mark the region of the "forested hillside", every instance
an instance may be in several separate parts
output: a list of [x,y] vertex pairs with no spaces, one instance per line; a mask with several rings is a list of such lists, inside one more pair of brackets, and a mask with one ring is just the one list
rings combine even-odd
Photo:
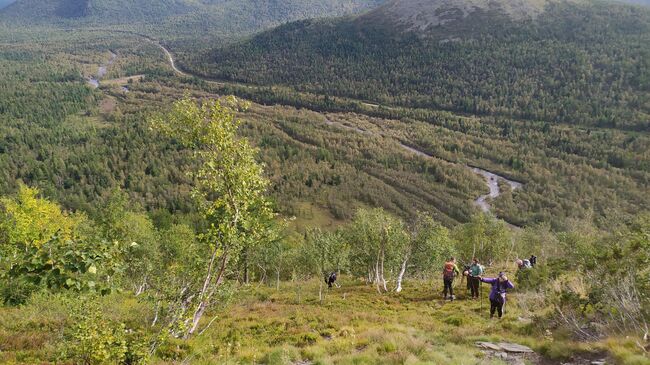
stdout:
[[[182,0],[158,0],[154,1],[132,0],[110,0],[106,1],[88,0],[47,0],[43,1],[25,0],[19,0],[3,12],[2,19],[25,22],[48,23],[68,19],[97,24],[126,24],[132,22],[134,26],[142,26],[148,24],[158,24],[168,18],[186,16],[191,17],[203,15],[212,16],[222,16],[218,14],[209,14],[235,10],[239,6],[239,16],[244,16],[250,21],[262,22],[264,18],[274,22],[282,22],[295,18],[321,15],[325,16],[357,11],[378,3],[372,0],[338,1],[319,2],[315,1],[304,1],[236,2],[225,0],[194,1]],[[263,19],[255,19],[254,15],[247,11],[256,9]],[[8,4],[15,1],[5,1]]]
[[19,0],[0,12],[0,23],[4,22],[16,26],[30,25],[68,27],[112,27],[117,29],[137,31],[167,41],[178,40],[181,45],[185,42],[195,43],[206,42],[216,43],[220,40],[234,38],[251,32],[294,20],[322,16],[337,16],[361,12],[379,4],[382,0],[336,0],[323,2],[314,0],[262,1],[211,0],[207,1],[168,0],[145,1],[141,0]]
[[[15,192],[20,181],[36,187],[68,208],[94,214],[116,189],[123,189],[133,201],[154,215],[171,213],[192,214],[194,208],[189,195],[189,181],[184,172],[190,167],[187,152],[166,145],[147,135],[147,125],[142,122],[148,112],[160,110],[187,91],[212,98],[233,93],[257,102],[243,115],[247,125],[241,131],[259,147],[273,186],[271,194],[280,212],[299,218],[300,226],[307,220],[327,225],[348,220],[358,207],[380,206],[402,217],[414,217],[418,211],[428,211],[447,226],[466,221],[477,211],[473,201],[485,193],[485,181],[465,166],[477,166],[524,183],[523,188],[513,191],[502,187],[503,194],[492,202],[494,213],[519,226],[543,221],[562,228],[568,219],[592,219],[602,225],[612,215],[631,216],[648,206],[649,160],[644,153],[650,144],[647,134],[607,130],[592,130],[498,117],[471,117],[420,109],[379,108],[338,98],[296,93],[287,90],[226,85],[173,76],[161,49],[132,35],[115,40],[113,34],[52,32],[47,42],[39,43],[39,34],[23,35],[28,41],[3,47],[1,54],[3,95],[0,104],[4,120],[0,142],[1,193]],[[110,58],[109,48],[119,55],[107,71],[107,78],[115,78],[117,87],[109,84],[92,91],[84,80]],[[145,74],[144,80],[130,85],[120,77]],[[415,148],[433,158],[419,156],[403,146]],[[263,105],[285,104],[312,110]],[[129,93],[120,92],[119,84],[128,87]]]
[[[196,55],[187,62],[199,73],[213,78],[263,85],[286,85],[301,91],[350,97],[375,103],[421,108],[440,109],[473,114],[507,116],[523,119],[642,131],[650,127],[650,10],[608,2],[547,2],[545,8],[538,2],[522,1],[535,6],[517,8],[508,4],[464,13],[465,2],[428,2],[399,0],[387,4],[365,15],[352,19],[308,20],[287,24],[244,41],[217,49],[207,55]],[[438,10],[445,14],[442,20],[434,14]],[[433,6],[440,3],[452,5],[439,8]],[[418,17],[409,14],[423,13]]]

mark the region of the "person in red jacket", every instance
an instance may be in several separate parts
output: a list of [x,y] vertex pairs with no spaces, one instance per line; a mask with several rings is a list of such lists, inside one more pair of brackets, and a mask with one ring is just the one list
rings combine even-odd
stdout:
[[[454,257],[451,257],[445,264],[443,267],[443,281],[444,289],[443,293],[445,299],[449,299],[453,301],[455,297],[453,293],[453,282],[456,276],[460,274],[460,272],[456,264],[456,261]],[[450,293],[448,298],[447,293]]]

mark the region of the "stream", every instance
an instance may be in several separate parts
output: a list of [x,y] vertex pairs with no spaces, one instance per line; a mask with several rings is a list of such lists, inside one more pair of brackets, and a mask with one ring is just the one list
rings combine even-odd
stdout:
[[[477,174],[483,176],[489,189],[489,193],[478,197],[474,202],[482,211],[487,213],[491,211],[491,206],[488,202],[488,199],[495,199],[501,195],[501,190],[498,183],[501,180],[505,181],[513,191],[523,187],[522,183],[508,179],[502,176],[486,170],[477,167],[464,165],[468,169]],[[362,134],[366,134],[379,135],[356,127],[349,126],[336,122],[330,121],[329,119],[324,122],[328,125],[350,130]],[[435,158],[435,157],[401,142],[398,142],[402,149],[423,158]]]
[[98,71],[96,77],[91,77],[88,79],[88,83],[94,87],[92,88],[96,88],[100,86],[100,80],[106,75],[108,67],[113,64],[117,57],[117,54],[112,51],[108,51],[110,52],[110,57],[106,64],[100,65],[98,69]]
[[[523,187],[522,183],[510,180],[502,176],[486,170],[476,167],[464,165],[469,170],[484,177],[487,185],[489,189],[489,193],[478,197],[474,202],[482,211],[486,213],[491,211],[491,206],[488,202],[488,199],[495,199],[501,195],[501,190],[498,183],[500,179],[504,181],[510,186],[512,191]],[[422,151],[406,145],[400,142],[400,146],[405,150],[425,158],[434,158],[434,157]]]

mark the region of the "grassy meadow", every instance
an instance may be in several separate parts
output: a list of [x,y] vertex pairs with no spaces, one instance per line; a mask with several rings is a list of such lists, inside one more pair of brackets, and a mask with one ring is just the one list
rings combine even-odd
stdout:
[[[439,280],[418,280],[406,281],[403,293],[378,294],[372,286],[345,276],[340,280],[341,288],[324,289],[323,302],[318,301],[319,283],[315,281],[301,282],[281,282],[279,287],[256,284],[240,287],[224,306],[204,320],[214,322],[204,333],[188,341],[170,340],[160,347],[152,360],[153,364],[450,364],[582,364],[609,356],[610,363],[633,364],[648,364],[648,359],[638,354],[633,341],[622,338],[590,343],[574,342],[570,334],[555,330],[553,321],[547,320],[547,308],[539,308],[540,296],[533,292],[520,293],[515,290],[509,294],[506,313],[501,320],[489,318],[488,285],[483,283],[483,302],[466,299],[465,282],[456,281],[457,301],[443,301]],[[5,364],[35,364],[68,363],[57,360],[74,349],[66,347],[67,328],[80,318],[68,311],[69,300],[59,296],[36,296],[29,303],[17,308],[7,307],[0,309],[0,361]],[[131,295],[120,294],[98,299],[106,318],[124,322],[131,328],[148,327],[154,315],[150,306]],[[528,346],[535,350],[535,354],[522,356],[511,355],[504,360],[475,346],[475,341],[512,342]]]

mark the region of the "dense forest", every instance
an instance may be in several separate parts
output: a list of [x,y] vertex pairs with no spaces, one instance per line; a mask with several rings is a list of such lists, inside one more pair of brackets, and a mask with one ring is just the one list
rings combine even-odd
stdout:
[[[162,109],[187,91],[201,97],[215,98],[232,93],[259,102],[241,114],[246,126],[240,131],[262,150],[261,156],[273,185],[270,193],[279,210],[289,216],[297,216],[301,226],[308,220],[327,225],[349,219],[358,207],[380,206],[402,217],[414,217],[417,211],[428,211],[447,226],[467,221],[476,210],[473,201],[487,189],[480,177],[464,166],[478,166],[524,183],[524,188],[511,193],[507,187],[493,205],[496,214],[519,226],[544,221],[561,228],[568,218],[591,219],[602,225],[613,215],[632,216],[648,205],[649,162],[645,154],[650,144],[647,134],[529,122],[500,117],[470,117],[424,109],[378,108],[334,97],[328,98],[278,89],[226,85],[172,76],[162,52],[152,44],[142,47],[134,35],[115,42],[110,33],[78,33],[74,36],[89,47],[64,46],[70,33],[52,34],[42,50],[20,44],[3,48],[3,119],[0,158],[3,194],[15,192],[20,181],[36,187],[68,208],[93,213],[117,188],[129,193],[130,199],[155,215],[173,213],[194,214],[186,171],[191,167],[188,152],[151,138],[143,121],[150,112]],[[109,57],[109,48],[119,53],[106,75],[109,79],[144,73],[145,80],[128,85],[128,93],[108,84],[95,91],[83,84]],[[56,57],[46,56],[49,47],[58,47],[64,51]],[[434,158],[425,158],[403,148],[414,147]],[[82,66],[76,69],[69,67],[70,59]],[[298,107],[268,106],[263,105],[283,104]]]
[[362,12],[379,4],[380,0],[341,0],[319,1],[314,0],[268,1],[216,0],[202,1],[178,0],[134,1],[116,0],[20,0],[0,11],[0,24],[11,25],[13,29],[27,26],[33,31],[40,27],[45,34],[51,26],[61,29],[102,29],[127,30],[148,35],[173,46],[178,54],[193,54],[199,49],[218,45],[251,33],[296,20],[322,16],[340,16]]
[[447,110],[472,114],[506,116],[522,119],[644,131],[649,129],[649,110],[650,10],[604,2],[575,3],[561,2],[549,5],[544,13],[530,21],[513,21],[497,12],[473,13],[468,18],[419,31],[405,31],[375,12],[354,19],[308,20],[290,23],[240,42],[222,47],[207,54],[196,54],[186,61],[192,70],[213,78],[262,85],[286,85],[300,91],[342,96],[388,105]]

